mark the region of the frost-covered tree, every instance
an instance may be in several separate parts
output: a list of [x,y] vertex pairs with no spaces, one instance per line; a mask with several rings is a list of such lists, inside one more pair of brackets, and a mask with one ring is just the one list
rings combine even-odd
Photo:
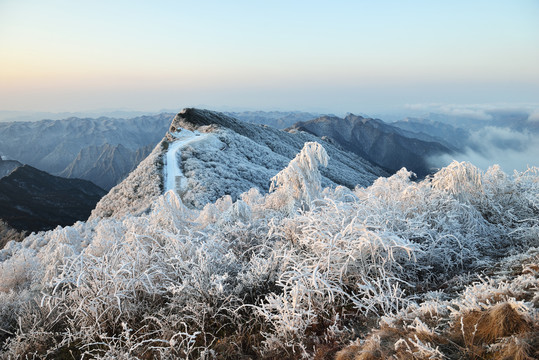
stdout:
[[286,200],[291,198],[296,203],[293,205],[307,210],[310,206],[312,201],[318,197],[321,191],[321,176],[319,170],[319,165],[327,166],[329,158],[324,148],[318,142],[307,142],[304,146],[300,153],[291,161],[287,167],[271,179],[270,192],[275,192],[269,199],[278,199],[288,204]]

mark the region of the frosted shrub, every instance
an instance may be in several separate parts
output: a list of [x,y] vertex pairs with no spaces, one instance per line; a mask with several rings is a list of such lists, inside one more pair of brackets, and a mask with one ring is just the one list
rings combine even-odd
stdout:
[[516,185],[518,189],[520,194],[528,201],[529,205],[534,211],[536,215],[539,210],[539,167],[532,167],[521,173],[515,172],[514,176]]
[[[522,174],[516,173],[512,182],[498,165],[493,165],[484,173],[471,164],[465,162],[459,163],[455,161],[434,175],[431,180],[433,188],[442,190],[457,198],[460,202],[474,206],[490,224],[500,224],[511,227],[515,226],[514,222],[531,217],[536,216],[538,208],[534,201],[534,196],[529,194],[535,194],[536,199],[539,186],[536,182],[537,170],[532,168]],[[534,172],[535,181],[529,181],[527,174]],[[520,186],[523,182],[527,182],[526,187]]]
[[310,207],[310,203],[318,196],[321,190],[321,176],[318,170],[319,165],[327,166],[329,158],[325,150],[319,143],[313,142],[307,142],[301,151],[289,164],[286,168],[273,177],[271,181],[270,192],[274,191],[274,195],[270,196],[270,199],[283,196],[295,199],[295,206],[307,209]]
[[[419,245],[422,251],[417,260],[427,266],[420,275],[426,279],[449,275],[456,270],[475,266],[485,255],[496,256],[500,248],[509,246],[507,233],[501,225],[489,222],[480,211],[485,208],[479,204],[484,203],[483,196],[475,194],[469,189],[474,189],[482,183],[478,169],[468,169],[466,164],[453,163],[453,167],[446,169],[419,183],[410,181],[411,173],[402,170],[390,178],[377,180],[372,186],[366,189],[356,189],[356,193],[363,205],[360,209],[367,223],[381,228],[405,238]],[[480,194],[485,190],[479,189]]]
[[[221,219],[225,213],[232,215],[233,210],[231,210],[233,204],[232,199],[230,195],[225,195],[214,203],[206,204],[197,219],[197,222],[201,223],[204,226],[220,221],[226,221]],[[237,207],[242,205],[238,205],[236,208],[236,212],[238,211],[242,212]],[[243,209],[247,212],[249,211],[246,208]],[[246,212],[244,215],[248,216]]]
[[39,271],[39,264],[35,256],[35,251],[28,249],[24,249],[19,252],[17,257],[12,257],[1,263],[0,264],[0,292],[9,292],[13,290],[21,290],[29,288],[34,283],[35,272]]
[[456,197],[459,201],[475,203],[480,203],[484,193],[483,184],[483,176],[481,172],[478,168],[467,162],[461,162],[453,161],[452,163],[438,171],[432,178],[433,187],[436,189],[442,190]]
[[24,315],[24,311],[28,304],[32,302],[35,294],[28,290],[17,291],[15,287],[7,292],[0,292],[0,341],[4,342],[8,338],[15,335],[17,331],[19,317]]
[[271,229],[271,233],[289,241],[279,252],[283,258],[283,270],[276,284],[282,288],[282,295],[270,294],[259,308],[259,313],[274,326],[274,331],[265,335],[268,350],[279,345],[292,348],[305,337],[308,329],[318,323],[330,322],[336,315],[336,309],[351,305],[364,314],[379,314],[396,311],[408,302],[400,285],[404,266],[413,261],[415,246],[410,242],[390,234],[380,234],[365,227],[354,208],[358,204],[353,202],[343,203],[328,199],[316,201],[317,206],[308,211],[274,225]]

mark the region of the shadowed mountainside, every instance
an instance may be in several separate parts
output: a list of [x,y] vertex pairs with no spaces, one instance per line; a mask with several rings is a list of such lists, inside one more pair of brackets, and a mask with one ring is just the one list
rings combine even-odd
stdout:
[[6,160],[0,159],[0,178],[1,178],[8,175],[14,170],[18,167],[23,165],[21,163],[15,160]]
[[17,168],[7,176],[0,179],[0,219],[4,220],[12,227],[18,230],[39,231],[52,229],[59,225],[63,226],[70,225],[80,220],[86,220],[94,206],[105,193],[105,191],[89,181],[56,177],[27,165],[23,165]]
[[432,138],[428,141],[429,137],[425,134],[421,140],[416,134],[412,134],[377,119],[365,118],[350,114],[343,118],[332,116],[326,116],[306,122],[299,122],[287,130],[291,132],[303,131],[321,137],[327,137],[344,149],[352,152],[394,173],[404,167],[422,177],[432,172],[428,159],[429,157],[452,152],[449,148],[437,142]]

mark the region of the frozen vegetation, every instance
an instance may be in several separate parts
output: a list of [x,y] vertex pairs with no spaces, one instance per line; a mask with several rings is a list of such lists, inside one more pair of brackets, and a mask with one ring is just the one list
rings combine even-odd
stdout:
[[182,110],[173,120],[170,130],[173,132],[179,129],[198,131],[203,134],[210,133],[214,135],[204,141],[200,141],[195,144],[181,147],[181,170],[186,179],[186,188],[180,195],[186,206],[198,208],[229,194],[234,202],[243,193],[254,187],[262,193],[267,192],[272,178],[294,158],[306,142],[318,141],[322,143],[328,154],[332,159],[328,166],[321,169],[321,181],[323,187],[342,185],[351,188],[357,185],[364,186],[370,185],[380,176],[386,176],[387,172],[358,156],[307,133],[290,133],[272,128],[268,126],[246,123],[220,113],[211,111],[190,108]]
[[131,172],[125,180],[111,189],[109,193],[102,198],[97,204],[90,216],[90,220],[98,218],[114,217],[120,218],[129,214],[139,214],[149,210],[153,201],[162,193],[162,172],[163,162],[162,158],[163,150],[163,143],[159,143],[153,150],[147,158],[141,162],[135,170]]
[[[320,169],[334,161],[320,144],[309,141],[291,162],[272,178],[268,194],[253,188],[233,198],[228,194],[201,207],[186,206],[177,192],[169,191],[161,195],[159,165],[162,144],[145,161],[121,187],[113,188],[88,222],[28,236],[23,242],[9,242],[0,253],[0,334],[4,358],[33,358],[164,359],[317,358],[360,359],[391,358],[417,359],[476,358],[500,354],[523,359],[536,357],[539,295],[539,170],[535,168],[509,176],[495,166],[484,173],[468,163],[453,163],[419,183],[411,180],[411,173],[403,169],[389,178],[379,178],[370,186],[351,189],[340,186],[324,187]],[[206,139],[206,146],[222,146],[218,141]],[[114,216],[98,216],[112,211]]]

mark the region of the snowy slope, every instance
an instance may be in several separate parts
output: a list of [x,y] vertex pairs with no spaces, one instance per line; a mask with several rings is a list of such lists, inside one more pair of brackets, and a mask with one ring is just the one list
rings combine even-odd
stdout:
[[[182,180],[178,194],[187,206],[199,208],[228,194],[235,200],[244,192],[254,187],[263,193],[268,191],[271,178],[287,165],[302,148],[306,142],[315,141],[322,142],[331,160],[327,168],[321,169],[323,186],[332,186],[343,185],[352,189],[355,185],[367,186],[380,176],[387,176],[386,172],[354,154],[343,150],[312,135],[303,133],[293,134],[262,125],[245,123],[218,112],[196,109],[184,109],[174,118],[166,136],[147,159],[121,183],[115,187],[105,196],[92,213],[91,218],[115,216],[122,216],[129,212],[139,213],[148,209],[148,205],[159,195],[165,191],[176,187],[174,183],[177,175]],[[167,178],[167,169],[172,175]],[[176,163],[178,167],[170,167]]]
[[112,217],[121,217],[127,214],[139,214],[146,211],[151,207],[151,203],[162,193],[162,145],[158,144],[153,150],[148,157],[141,162],[134,171],[132,171],[124,181],[114,187],[98,202],[89,219]]
[[323,186],[343,185],[350,188],[370,185],[377,177],[388,175],[385,171],[354,154],[340,149],[334,145],[312,135],[304,133],[293,134],[263,125],[245,123],[218,112],[196,109],[185,109],[173,119],[170,131],[174,133],[178,128],[205,133],[211,132],[215,137],[212,142],[207,141],[189,145],[182,150],[181,163],[182,171],[186,177],[187,187],[185,193],[181,195],[184,203],[190,206],[199,207],[209,202],[213,202],[224,195],[231,195],[234,200],[242,193],[253,187],[257,188],[262,192],[266,192],[269,187],[270,179],[288,164],[307,142],[317,141],[323,144],[331,160],[328,167],[321,169]]
[[185,129],[172,133],[167,133],[174,139],[170,144],[165,156],[166,160],[164,170],[164,184],[165,182],[164,191],[166,192],[170,190],[173,190],[179,193],[185,189],[185,181],[181,180],[185,178],[180,168],[179,159],[181,155],[180,149],[186,145],[206,139],[211,134],[202,134],[197,131],[194,132]]

